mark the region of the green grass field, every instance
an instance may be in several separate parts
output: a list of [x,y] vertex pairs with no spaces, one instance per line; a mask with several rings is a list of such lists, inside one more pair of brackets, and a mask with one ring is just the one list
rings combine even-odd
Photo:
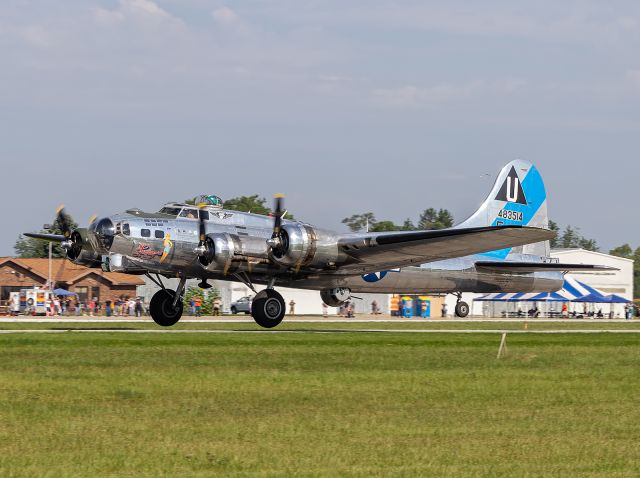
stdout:
[[[346,330],[340,333],[256,334],[219,334],[25,333],[0,335],[0,477],[45,476],[172,476],[196,477],[215,476],[640,476],[640,407],[640,334],[513,334],[508,336],[508,354],[497,360],[499,334],[437,334],[359,333]],[[249,324],[186,324],[230,329],[255,328]],[[289,324],[294,329],[312,329],[317,324]],[[338,324],[366,329],[370,324]],[[320,329],[334,329],[334,325],[319,324]],[[39,324],[16,324],[29,329]],[[140,324],[117,324],[137,328]]]

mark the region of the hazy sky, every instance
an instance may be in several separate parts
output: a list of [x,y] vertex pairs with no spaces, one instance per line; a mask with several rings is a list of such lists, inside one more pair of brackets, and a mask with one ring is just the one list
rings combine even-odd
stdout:
[[584,235],[596,238],[604,251],[625,241],[640,246],[640,217],[636,210],[640,177],[640,3],[636,1],[483,1],[328,1],[90,0],[3,0],[0,4],[0,200],[5,210],[0,255],[10,255],[17,235],[51,221],[56,206],[63,202],[78,221],[85,222],[93,213],[107,214],[133,207],[155,211],[165,202],[211,192],[225,198],[241,195],[287,193],[287,205],[297,217],[322,226],[342,229],[341,219],[354,213],[373,211],[379,219],[403,220],[428,207],[448,207],[460,221],[482,202],[501,166],[516,157],[536,162],[547,183],[550,216],[559,223],[580,226]]

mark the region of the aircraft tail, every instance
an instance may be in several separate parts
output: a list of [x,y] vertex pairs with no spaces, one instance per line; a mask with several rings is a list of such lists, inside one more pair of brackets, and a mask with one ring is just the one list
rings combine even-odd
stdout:
[[[521,160],[516,160],[507,164],[501,171],[489,195],[477,211],[465,221],[455,227],[474,227],[508,225],[518,225],[543,228],[548,228],[547,201],[546,192],[543,180],[537,168],[531,163]],[[509,256],[517,254],[525,254],[543,257],[549,257],[550,249],[549,241],[543,242],[490,252],[483,255],[499,259],[505,259]]]

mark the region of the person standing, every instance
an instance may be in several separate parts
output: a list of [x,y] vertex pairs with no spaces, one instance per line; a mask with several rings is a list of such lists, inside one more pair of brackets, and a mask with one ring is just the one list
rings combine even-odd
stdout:
[[441,310],[441,317],[446,319],[448,310],[447,311],[447,306],[446,302],[443,302]]
[[138,298],[136,298],[134,309],[135,307],[135,316],[137,317],[141,317],[142,315],[142,309],[143,309],[142,305],[142,301],[139,296]]
[[296,303],[295,302],[292,298],[291,301],[289,303],[289,308],[290,306],[289,313],[291,315],[295,315],[295,307]]
[[105,302],[105,313],[106,317],[111,317],[112,313],[111,304],[112,304],[111,300],[107,299]]
[[222,303],[219,297],[216,297],[213,302],[213,315],[215,316],[219,316],[221,315],[220,311],[221,309]]
[[195,309],[195,316],[200,318],[201,314],[202,302],[200,298],[198,297],[196,297],[194,301]]
[[323,301],[322,306],[322,314],[323,318],[327,318],[328,316],[328,306]]
[[136,302],[132,297],[128,302],[128,315],[133,316],[136,314],[135,307],[136,309]]
[[347,318],[354,318],[355,316],[355,305],[353,301],[350,301],[348,306],[347,309]]

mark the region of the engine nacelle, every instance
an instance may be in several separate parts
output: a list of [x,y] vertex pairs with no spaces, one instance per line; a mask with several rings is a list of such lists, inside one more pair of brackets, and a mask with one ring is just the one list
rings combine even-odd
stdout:
[[268,258],[268,246],[264,238],[260,237],[241,237],[235,234],[223,233],[209,234],[205,240],[204,249],[205,253],[199,253],[198,259],[201,265],[208,271],[234,271],[238,269],[241,263],[245,264],[247,260],[262,260],[266,261]]
[[242,248],[239,236],[227,233],[219,233],[215,234],[211,234],[206,237],[204,246],[206,252],[198,257],[200,263],[206,270],[211,271],[224,270],[229,271],[232,265],[232,262],[236,255],[241,253]]
[[272,249],[273,260],[279,264],[288,267],[299,267],[313,264],[316,251],[317,234],[312,227],[304,224],[296,223],[294,224],[286,224],[282,226],[279,236],[280,244]]
[[67,258],[76,264],[91,267],[99,267],[101,264],[102,248],[94,234],[86,229],[78,229],[73,231],[66,245]]
[[351,297],[351,290],[348,288],[333,288],[331,289],[325,289],[320,291],[321,298],[326,305],[333,307],[338,307],[340,306]]

